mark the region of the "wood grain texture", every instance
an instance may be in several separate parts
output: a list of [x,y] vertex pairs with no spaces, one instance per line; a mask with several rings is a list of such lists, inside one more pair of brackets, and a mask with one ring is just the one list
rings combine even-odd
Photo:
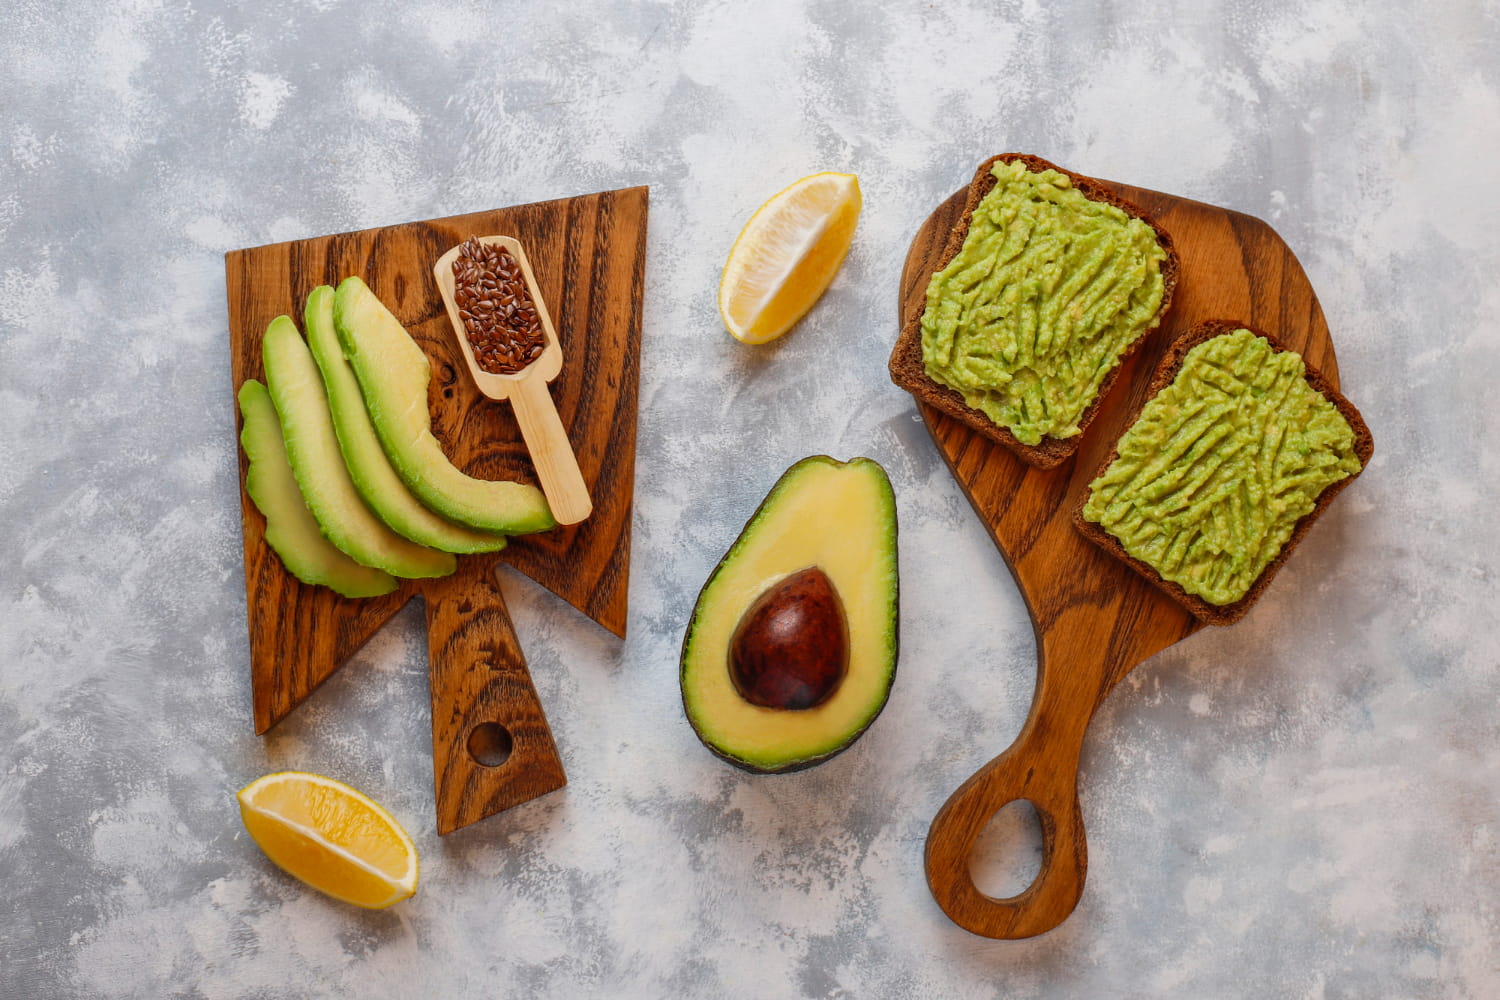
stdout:
[[[567,781],[545,716],[526,667],[526,663],[492,570],[497,557],[485,556],[488,572],[454,574],[443,587],[428,589],[425,598],[429,643],[434,765],[438,833],[443,834],[561,787]],[[501,766],[484,766],[471,755],[468,740],[477,727],[487,723],[500,725],[511,742],[510,756]]]
[[[1290,249],[1267,224],[1239,213],[1126,185],[1100,182],[1149,214],[1173,236],[1183,267],[1172,310],[1161,327],[1124,367],[1077,454],[1053,470],[1037,470],[956,420],[926,405],[919,407],[930,434],[1016,578],[1035,628],[1038,654],[1037,684],[1028,718],[1011,746],[962,784],[939,810],[931,826],[924,859],[928,881],[937,903],[958,925],[987,938],[1023,938],[1057,927],[1073,911],[1083,890],[1088,857],[1076,783],[1087,725],[1110,692],[1136,665],[1202,627],[1186,610],[1076,532],[1070,516],[1095,468],[1143,401],[1151,371],[1175,337],[1205,318],[1234,318],[1271,332],[1337,383],[1337,368],[1327,326],[1310,283]],[[1006,900],[988,896],[974,885],[969,863],[973,845],[992,817],[1008,803],[1024,797],[1034,805],[1042,826],[1043,858],[1037,879],[1023,892]],[[925,286],[964,207],[963,189],[939,206],[917,232],[907,258],[900,289],[899,316],[902,326],[924,307]],[[898,342],[896,351],[911,350],[911,342]]]
[[[439,815],[461,825],[517,800],[499,787],[540,792],[554,779],[512,780],[503,773],[538,761],[552,741],[530,683],[460,683],[464,663],[439,661],[483,651],[488,660],[526,670],[492,575],[499,559],[510,563],[619,636],[625,632],[648,192],[642,187],[235,251],[225,255],[234,388],[248,378],[263,378],[261,347],[264,327],[279,314],[300,320],[306,296],[315,286],[359,274],[400,319],[429,357],[433,375],[428,393],[434,433],[456,466],[477,478],[536,480],[510,405],[488,400],[467,379],[463,357],[432,276],[432,262],[454,245],[474,234],[508,234],[523,240],[566,358],[550,390],[596,505],[586,522],[515,540],[497,556],[464,556],[454,577],[406,582],[393,595],[356,601],[296,581],[264,543],[264,520],[243,490],[247,460],[240,458],[254,725],[263,733],[298,705],[413,596],[423,595],[431,605],[461,607],[493,633],[486,647],[470,633],[476,629],[429,610],[429,652],[434,665],[434,740],[454,739],[439,717],[474,718],[471,705],[456,702],[478,690],[486,707],[511,696],[529,742],[482,787],[444,777],[441,764],[454,746],[434,743]],[[444,797],[466,797],[461,806]]]
[[535,308],[546,346],[540,355],[519,372],[502,374],[484,371],[474,356],[458,303],[453,266],[463,248],[457,245],[438,259],[433,268],[435,279],[472,381],[481,393],[494,400],[509,400],[535,471],[557,524],[572,525],[583,521],[592,512],[592,500],[547,385],[561,371],[563,353],[545,301],[541,295],[523,245],[512,237],[483,234],[476,237],[483,243],[505,247],[519,265],[527,292]]

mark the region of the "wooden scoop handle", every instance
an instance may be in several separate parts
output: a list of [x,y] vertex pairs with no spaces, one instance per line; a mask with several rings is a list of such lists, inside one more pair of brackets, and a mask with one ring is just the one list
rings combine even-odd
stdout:
[[545,380],[531,375],[520,379],[510,397],[519,426],[554,517],[559,524],[566,525],[578,523],[588,517],[593,508],[588,489]]
[[424,588],[429,646],[433,750],[438,832],[444,834],[563,786],[567,778],[493,572],[493,564],[481,573],[466,573],[427,582]]

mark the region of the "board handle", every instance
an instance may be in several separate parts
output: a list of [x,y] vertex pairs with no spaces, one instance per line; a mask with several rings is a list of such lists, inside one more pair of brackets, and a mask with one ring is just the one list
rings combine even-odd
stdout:
[[[1082,893],[1086,870],[1086,843],[1077,789],[1079,761],[1086,718],[1081,725],[1057,725],[1063,714],[1048,710],[1049,687],[1044,669],[1027,723],[1011,746],[969,778],[945,802],[931,824],[925,852],[925,870],[931,892],[943,910],[957,925],[983,937],[1015,939],[1034,936],[1055,928],[1073,911]],[[1042,831],[1042,861],[1033,883],[1015,897],[994,898],[975,886],[970,865],[972,850],[990,820],[1004,807],[1023,798],[1035,807]]]
[[517,421],[531,457],[542,488],[556,521],[561,525],[575,524],[587,518],[592,511],[592,500],[545,379],[529,373],[518,381],[511,397]]
[[492,568],[427,582],[424,589],[429,647],[434,775],[438,832],[444,834],[562,787],[567,782],[563,767]]

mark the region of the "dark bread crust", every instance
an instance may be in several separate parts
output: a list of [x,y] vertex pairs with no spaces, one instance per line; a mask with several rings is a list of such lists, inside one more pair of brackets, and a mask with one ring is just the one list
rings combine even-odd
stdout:
[[935,381],[927,374],[922,355],[920,320],[924,310],[920,300],[904,321],[888,365],[892,381],[917,399],[957,419],[1014,452],[1023,462],[1043,470],[1055,467],[1075,453],[1126,360],[1140,348],[1169,312],[1180,269],[1180,260],[1169,234],[1141,209],[1110,191],[1095,179],[1066,170],[1039,157],[1018,153],[1003,153],[986,160],[978,168],[969,186],[964,212],[953,229],[933,274],[945,268],[963,247],[976,206],[998,183],[989,171],[995,162],[1023,162],[1033,173],[1051,169],[1068,176],[1077,190],[1090,200],[1110,204],[1150,225],[1167,255],[1160,266],[1164,284],[1163,299],[1154,322],[1130,345],[1100,386],[1098,394],[1079,419],[1079,433],[1067,438],[1044,437],[1038,445],[1028,446],[983,413],[968,406],[958,392]]
[[[1215,625],[1230,625],[1243,618],[1332,499],[1367,467],[1373,452],[1373,438],[1358,409],[1317,370],[1304,359],[1307,383],[1335,406],[1354,432],[1354,451],[1361,463],[1360,471],[1324,488],[1311,511],[1301,518],[1275,559],[1263,571],[1243,598],[1229,605],[1214,605],[1186,591],[1178,584],[1162,577],[1152,566],[1128,554],[1117,539],[1100,526],[1083,518],[1082,509],[1093,492],[1086,488],[1073,513],[1074,524],[1083,535],[1131,567],[1186,608],[1201,621]],[[1239,321],[1211,320],[1200,323],[1175,341],[1154,372],[1141,408],[1174,380],[1190,349],[1217,336],[1243,328],[1267,340],[1277,354],[1288,350],[1269,334]],[[1118,458],[1118,441],[1088,481],[1096,480]],[[1121,436],[1131,428],[1142,413],[1138,408]]]

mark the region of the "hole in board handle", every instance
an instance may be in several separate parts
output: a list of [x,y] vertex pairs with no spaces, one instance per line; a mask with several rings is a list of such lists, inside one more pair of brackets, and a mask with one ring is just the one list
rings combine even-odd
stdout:
[[485,722],[474,727],[468,735],[467,744],[468,753],[478,764],[488,767],[497,767],[503,765],[511,756],[513,749],[513,741],[509,730],[501,724],[493,722]]
[[992,898],[1010,899],[1020,895],[1034,883],[1041,868],[1043,841],[1040,819],[1033,803],[1026,799],[1017,799],[1006,804],[989,821],[976,839],[968,860],[970,875],[976,888]]

